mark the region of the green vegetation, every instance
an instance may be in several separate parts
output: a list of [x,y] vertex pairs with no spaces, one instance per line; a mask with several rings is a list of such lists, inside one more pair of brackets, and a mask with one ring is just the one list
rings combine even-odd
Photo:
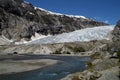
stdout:
[[93,64],[90,62],[88,62],[86,63],[88,70],[92,72],[93,70]]
[[74,52],[85,52],[85,49],[82,47],[73,47],[69,46],[68,48],[72,50]]
[[74,52],[85,52],[84,48],[80,47],[74,47],[73,51],[74,49]]
[[93,59],[99,59],[100,57],[100,52],[95,52],[94,54],[90,56],[92,60]]
[[61,50],[62,51],[61,47],[60,49],[59,49],[52,53],[50,54],[62,54]]
[[92,78],[91,76],[89,80],[95,80],[97,79],[93,76]]
[[71,79],[74,80],[80,80],[78,76],[75,76]]
[[120,63],[120,50],[117,51],[117,56],[119,60]]
[[55,52],[51,53],[52,54],[72,54],[68,51],[63,51],[62,53],[62,48],[57,49]]
[[[68,48],[74,52],[78,53],[79,52],[85,52],[85,49],[81,47],[74,47],[68,46]],[[58,48],[60,49],[56,49],[56,51],[51,53],[52,54],[72,54],[68,51],[62,51],[62,48]]]
[[63,51],[63,54],[72,54],[68,51]]

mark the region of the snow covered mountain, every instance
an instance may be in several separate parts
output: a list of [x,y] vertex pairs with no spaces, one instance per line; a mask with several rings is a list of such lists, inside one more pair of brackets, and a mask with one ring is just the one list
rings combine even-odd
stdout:
[[[58,13],[46,10],[42,8],[37,7],[33,7],[37,10],[38,9],[45,12],[49,15],[55,15],[63,17],[65,16],[73,18],[82,18],[88,20],[92,20],[84,16],[76,15],[71,15]],[[27,2],[26,1],[26,3],[27,3]]]
[[35,35],[37,33],[45,36],[46,35],[56,35],[58,34],[71,32],[77,30],[83,29],[85,28],[99,26],[104,26],[109,24],[106,24],[106,23],[93,20],[94,19],[87,18],[83,16],[66,15],[66,14],[55,13],[50,11],[44,10],[46,9],[38,8],[34,7],[32,4],[25,2],[23,1],[25,0],[0,0],[0,35],[2,35],[9,39],[12,39],[14,42],[19,41],[23,39],[27,41],[31,40],[31,37]]
[[113,26],[98,26],[100,27],[88,28],[80,30],[72,31],[74,32],[59,34],[61,35],[49,36],[44,38],[31,41],[30,41],[26,44],[42,44],[53,43],[57,43],[70,42],[74,42],[78,41],[82,42],[94,40],[98,40],[107,39],[108,40],[109,39],[109,35],[114,28]]

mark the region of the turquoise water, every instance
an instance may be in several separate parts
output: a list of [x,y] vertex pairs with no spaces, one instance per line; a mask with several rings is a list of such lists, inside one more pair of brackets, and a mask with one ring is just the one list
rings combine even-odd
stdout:
[[71,73],[83,71],[85,68],[86,70],[85,63],[86,62],[90,59],[88,57],[84,57],[70,56],[53,56],[43,55],[37,56],[39,55],[35,56],[37,55],[30,55],[28,56],[23,57],[19,57],[13,58],[17,60],[22,59],[49,59],[60,60],[57,64],[43,68],[31,71],[19,73],[6,75],[0,75],[0,80],[59,80],[67,75]]

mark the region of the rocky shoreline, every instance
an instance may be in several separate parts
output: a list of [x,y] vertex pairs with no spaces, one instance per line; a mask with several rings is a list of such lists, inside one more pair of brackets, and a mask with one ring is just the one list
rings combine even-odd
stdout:
[[[119,48],[120,44],[120,20],[119,20],[112,33],[112,37],[111,42],[108,43],[106,47],[107,48],[105,51],[105,47],[103,47],[96,52],[92,55],[90,55],[90,56],[92,60],[90,62],[86,63],[87,67],[88,67],[86,71],[85,69],[85,71],[72,74],[69,75],[62,79],[60,80],[119,80],[120,78],[120,46]],[[108,55],[105,55],[106,54]]]
[[[118,59],[110,59],[106,59],[106,62],[101,59],[99,60],[98,61],[96,60],[92,61],[93,63],[92,64],[96,61],[97,61],[97,63],[93,65],[91,66],[93,67],[88,66],[90,67],[86,70],[82,72],[79,72],[67,75],[65,78],[61,79],[62,80],[119,80],[120,76],[119,78],[120,72],[119,74],[120,70],[119,66],[120,64],[116,63],[118,62]],[[97,65],[97,70],[95,69],[94,69]],[[101,69],[103,70],[98,70],[100,69]],[[112,62],[110,61],[112,60]]]

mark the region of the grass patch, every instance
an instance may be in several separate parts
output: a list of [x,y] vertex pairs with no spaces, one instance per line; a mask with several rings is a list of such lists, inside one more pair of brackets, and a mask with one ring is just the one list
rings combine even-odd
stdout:
[[74,80],[80,80],[78,76],[75,76],[71,79]]
[[80,47],[75,47],[73,48],[74,52],[85,52],[84,48]]
[[93,70],[93,64],[90,62],[88,62],[86,63],[88,70],[92,72]]
[[61,50],[62,51],[61,47],[60,49],[58,49],[54,52],[50,54],[62,54]]
[[74,52],[85,52],[85,49],[82,47],[73,47],[69,46],[68,48],[72,50]]
[[63,54],[72,54],[68,51],[63,51]]
[[100,53],[99,52],[95,52],[94,54],[90,56],[92,60],[93,59],[99,59],[100,57]]
[[50,54],[72,54],[68,51],[62,51],[62,48],[58,49],[54,52]]

